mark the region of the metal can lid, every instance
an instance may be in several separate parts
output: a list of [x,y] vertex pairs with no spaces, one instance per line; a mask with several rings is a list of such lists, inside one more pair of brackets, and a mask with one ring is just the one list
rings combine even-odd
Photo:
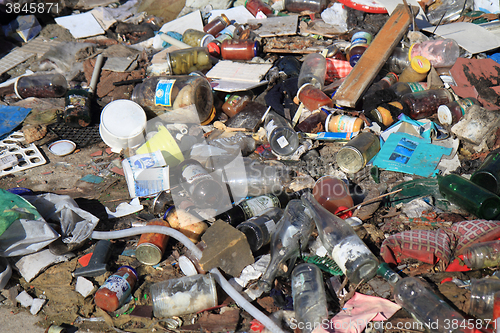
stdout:
[[137,260],[143,264],[148,265],[155,265],[159,263],[162,259],[163,253],[160,248],[156,245],[151,243],[142,243],[137,246],[136,251],[136,256]]
[[340,149],[336,156],[336,160],[339,167],[343,172],[352,174],[357,172],[361,170],[364,166],[366,162],[364,157],[362,153],[356,148],[351,146],[345,146]]
[[438,108],[437,113],[439,122],[442,124],[446,124],[448,125],[452,124],[452,115],[451,111],[449,107],[445,105],[440,105]]

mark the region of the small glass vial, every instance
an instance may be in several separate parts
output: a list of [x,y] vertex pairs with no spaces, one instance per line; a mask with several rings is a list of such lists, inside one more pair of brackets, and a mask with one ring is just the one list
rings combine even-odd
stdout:
[[212,35],[205,32],[193,29],[188,29],[183,33],[182,37],[182,41],[187,44],[193,47],[205,47],[216,38]]
[[409,60],[413,59],[413,57],[418,56],[422,56],[429,60],[429,61],[434,68],[447,67],[452,67],[458,58],[460,53],[459,44],[453,39],[438,39],[434,40],[430,40],[419,43],[416,43],[411,46],[409,52]]
[[213,66],[210,60],[210,56],[207,49],[203,47],[192,47],[194,48],[176,50],[166,54],[166,58],[167,68],[166,73],[169,74],[179,75],[182,74],[188,74],[197,71],[201,71],[209,69]]
[[404,95],[401,99],[401,102],[404,107],[408,108],[408,114],[411,118],[416,120],[426,118],[436,113],[440,105],[445,105],[453,101],[453,95],[446,89],[443,88],[439,89],[434,89],[416,92]]
[[303,333],[311,333],[316,327],[321,326],[324,321],[328,319],[328,312],[325,289],[321,270],[313,264],[307,263],[303,263],[296,266],[293,270],[291,276],[291,282],[293,305],[297,322],[299,325],[305,327],[300,331]]
[[463,253],[463,259],[465,263],[470,269],[474,270],[498,266],[500,263],[500,239],[495,241],[476,243],[471,245],[466,248]]
[[246,0],[244,5],[247,10],[254,16],[257,18],[265,18],[273,15],[273,10],[271,6],[261,0]]
[[[333,214],[335,214],[346,209],[353,207],[354,203],[347,186],[341,179],[331,176],[323,176],[315,182],[312,193],[315,199],[325,208]],[[339,217],[345,219],[352,216],[352,211],[350,211]]]
[[283,215],[283,209],[276,207],[264,211],[260,216],[253,217],[237,226],[237,229],[244,233],[251,248],[252,252],[256,252],[264,246],[270,243],[271,237],[276,229],[276,225]]
[[350,116],[344,115],[334,115],[330,114],[327,118],[325,122],[325,129],[330,132],[334,132],[353,133],[360,131],[363,127],[364,123],[362,119],[357,117]]
[[221,57],[225,60],[250,60],[257,56],[259,49],[259,45],[260,45],[258,41],[246,40],[230,39],[226,39],[221,43],[220,47]]
[[266,118],[264,127],[266,131],[267,138],[270,144],[272,150],[278,155],[287,156],[293,154],[297,149],[299,145],[299,139],[298,135],[287,120],[279,115],[273,111],[270,111]]
[[326,73],[326,59],[321,54],[317,53],[311,53],[305,57],[300,70],[298,81],[298,87],[302,87],[304,84],[309,83],[321,90],[323,89],[325,81]]
[[284,0],[284,6],[286,11],[291,12],[299,13],[305,11],[316,13],[320,13],[326,8],[327,4],[327,0]]
[[65,77],[60,74],[35,74],[37,75],[23,76],[19,77],[14,84],[14,91],[18,97],[22,99],[30,97],[43,98],[56,98],[63,97],[66,93],[68,86]]
[[221,31],[229,25],[231,24],[231,22],[227,17],[225,14],[220,14],[222,15],[218,16],[211,21],[206,25],[204,26],[203,31],[206,33],[213,35],[214,37],[218,35]]
[[[158,264],[161,260],[165,251],[169,236],[159,233],[146,233],[142,234],[137,245],[135,253],[137,260],[143,264],[148,265],[154,265]],[[163,220],[153,220],[149,222],[148,221],[147,225],[154,225],[161,226],[170,227],[170,225],[167,221]]]
[[472,182],[480,186],[485,189],[498,195],[500,194],[500,150],[496,149],[488,154],[481,165],[472,175],[470,179]]
[[63,120],[68,126],[77,128],[82,127],[88,126],[91,122],[92,115],[91,114],[91,106],[90,95],[88,91],[83,89],[72,89],[67,92],[65,99],[65,107],[63,113]]
[[336,156],[337,163],[342,171],[348,173],[355,173],[361,170],[380,150],[380,142],[378,136],[370,132],[362,132],[340,149]]
[[333,107],[333,103],[332,99],[328,97],[325,93],[315,86],[309,83],[305,83],[307,84],[302,85],[298,91],[297,96],[300,102],[304,104],[304,105],[309,111],[313,111],[325,106],[329,107]]
[[132,291],[138,278],[137,273],[131,266],[122,266],[117,271],[117,272],[110,276],[105,282],[97,291],[94,296],[94,303],[100,308],[108,312],[116,311],[119,308],[125,303],[131,294]]
[[427,77],[428,72],[430,71],[431,65],[429,61],[425,58],[421,56],[416,56],[411,59],[410,66],[406,67],[402,73],[399,77],[399,82],[417,82],[424,81]]
[[455,101],[448,103],[449,104],[439,106],[437,113],[439,122],[444,125],[451,125],[455,124],[462,118],[465,113],[467,109],[473,105],[480,105],[479,101],[475,98],[465,98],[463,99],[459,99]]
[[389,88],[390,90],[394,92],[397,97],[400,98],[406,94],[408,94],[414,92],[422,91],[427,90],[427,83],[423,82],[397,82]]
[[253,98],[254,96],[253,92],[248,91],[246,92],[239,92],[229,95],[222,106],[222,111],[230,117],[232,117],[239,113]]

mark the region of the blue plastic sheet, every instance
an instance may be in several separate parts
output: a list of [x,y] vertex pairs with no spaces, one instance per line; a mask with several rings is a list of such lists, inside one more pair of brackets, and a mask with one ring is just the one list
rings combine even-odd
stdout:
[[32,109],[13,106],[8,106],[0,105],[0,140],[3,139],[11,133],[18,125],[22,123]]

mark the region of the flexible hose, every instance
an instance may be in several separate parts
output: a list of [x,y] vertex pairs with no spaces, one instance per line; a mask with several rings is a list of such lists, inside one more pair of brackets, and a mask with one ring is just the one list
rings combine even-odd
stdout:
[[[183,244],[196,258],[200,259],[202,255],[202,251],[187,237],[185,235],[178,231],[169,227],[163,226],[149,225],[151,226],[137,227],[121,230],[101,232],[103,231],[95,231],[91,234],[91,238],[96,239],[116,239],[134,236],[146,233],[159,233],[167,235],[174,238]],[[226,293],[229,296],[242,308],[266,327],[270,332],[277,333],[284,333],[284,331],[273,321],[243,297],[239,292],[234,289],[217,268],[214,268],[209,271],[214,275],[215,279]]]

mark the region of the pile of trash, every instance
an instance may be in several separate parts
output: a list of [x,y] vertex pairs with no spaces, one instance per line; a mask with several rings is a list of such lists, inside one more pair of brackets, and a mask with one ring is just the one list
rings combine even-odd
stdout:
[[12,308],[25,308],[42,319],[39,324],[52,333],[72,326],[96,331],[323,332],[401,331],[464,332],[495,330],[500,316],[500,197],[500,117],[498,3],[483,1],[395,1],[258,0],[209,2],[79,0],[71,3],[22,1],[2,4],[0,42],[0,244],[0,305]]

